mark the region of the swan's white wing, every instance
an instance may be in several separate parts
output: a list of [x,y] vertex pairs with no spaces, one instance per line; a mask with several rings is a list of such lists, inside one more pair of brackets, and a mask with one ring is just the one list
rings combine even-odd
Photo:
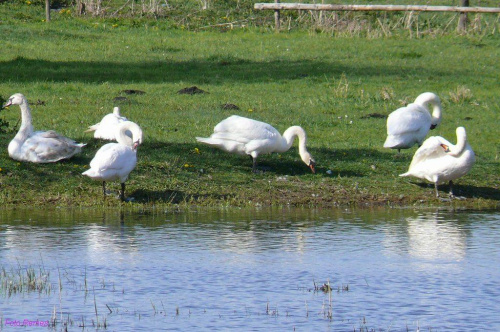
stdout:
[[135,154],[131,148],[117,143],[110,143],[105,145],[99,149],[94,157],[90,163],[90,167],[100,170],[100,171],[110,169],[122,169],[126,165],[135,159]]
[[106,181],[110,181],[119,179],[123,181],[127,178],[128,174],[134,169],[137,161],[136,152],[129,147],[116,143],[109,143],[100,148],[90,163],[91,170],[83,173],[97,179],[101,179]]
[[450,146],[450,142],[443,138],[439,136],[432,136],[425,140],[422,145],[415,153],[413,157],[412,161],[410,165],[410,169],[421,163],[428,161],[432,159],[436,159],[441,158],[447,156],[447,154],[441,144],[444,144]]
[[104,116],[100,123],[96,124],[97,125],[90,126],[87,132],[95,130],[94,137],[95,138],[103,139],[108,140],[115,140],[115,136],[118,126],[122,123],[129,120],[126,117],[118,116],[112,113]]
[[214,133],[211,137],[228,140],[234,140],[242,143],[246,143],[253,140],[258,140],[273,139],[281,136],[275,128],[266,123],[234,115],[219,123],[214,129]]
[[387,121],[387,135],[400,135],[405,134],[411,132],[417,132],[421,129],[423,125],[428,127],[425,129],[430,129],[431,117],[428,111],[421,106],[417,104],[412,103],[405,107],[400,108],[390,114]]
[[22,150],[24,155],[32,154],[36,155],[38,162],[52,162],[67,158],[68,158],[81,151],[81,148],[86,144],[81,144],[77,143],[73,140],[58,134],[54,131],[47,131],[43,132],[36,132],[24,142]]

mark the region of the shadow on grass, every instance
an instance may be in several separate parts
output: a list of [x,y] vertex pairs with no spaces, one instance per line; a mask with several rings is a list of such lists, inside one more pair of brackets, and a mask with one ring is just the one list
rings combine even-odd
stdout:
[[[500,201],[500,190],[494,188],[488,187],[481,187],[466,185],[461,185],[454,182],[453,185],[453,191],[454,195],[458,197],[473,198],[480,198]],[[425,189],[429,189],[429,195],[435,196],[434,188],[434,184],[426,182],[418,182],[410,181],[411,184],[418,186]],[[438,187],[440,197],[447,198],[449,191],[449,184],[440,184]]]
[[[204,83],[214,83],[228,81],[249,83],[301,79],[305,77],[324,77],[349,72],[350,77],[385,76],[404,76],[414,74],[447,77],[447,72],[437,72],[422,67],[402,68],[391,66],[365,66],[349,67],[329,62],[309,60],[287,61],[278,60],[261,62],[238,59],[233,57],[223,58],[219,57],[186,61],[159,61],[119,63],[115,62],[51,61],[18,57],[12,60],[0,62],[0,79],[18,82],[37,82],[41,81],[66,82],[84,82],[88,83],[109,82],[121,84],[142,82],[153,83],[189,81]],[[448,74],[456,77],[460,74],[455,72]]]
[[235,196],[233,195],[219,195],[209,194],[211,195],[186,194],[182,192],[173,190],[155,191],[148,190],[144,189],[138,189],[129,194],[130,196],[135,198],[135,202],[142,203],[166,203],[173,204],[188,203],[194,201],[196,201],[200,198],[210,197],[213,200],[227,200]]
[[[150,161],[162,162],[162,158],[173,160],[178,157],[180,162],[193,163],[197,168],[225,170],[232,172],[237,168],[252,172],[252,159],[248,156],[227,153],[221,150],[198,143],[168,143],[156,141],[148,141],[141,146],[139,155],[158,156]],[[317,164],[315,176],[323,176],[332,177],[326,170],[331,170],[335,176],[346,177],[363,177],[368,175],[356,169],[343,169],[336,166],[340,160],[343,164],[350,163],[356,163],[361,161],[383,163],[393,163],[406,166],[410,163],[412,155],[396,158],[394,151],[382,152],[372,149],[348,149],[310,148],[309,151],[316,160]],[[258,173],[272,174],[282,176],[288,175],[293,176],[302,176],[312,174],[310,168],[301,161],[297,147],[293,147],[286,152],[279,154],[263,154],[257,158]],[[200,154],[193,153],[197,149],[201,150]]]

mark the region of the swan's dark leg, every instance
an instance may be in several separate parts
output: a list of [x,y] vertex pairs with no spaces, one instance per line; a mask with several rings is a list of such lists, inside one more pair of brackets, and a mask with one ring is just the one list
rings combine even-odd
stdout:
[[103,180],[102,184],[104,199],[106,196],[106,182],[104,181]]
[[451,179],[449,182],[449,196],[450,198],[454,198],[453,189],[453,183]]
[[125,201],[125,183],[121,183],[121,187],[120,198],[122,201]]

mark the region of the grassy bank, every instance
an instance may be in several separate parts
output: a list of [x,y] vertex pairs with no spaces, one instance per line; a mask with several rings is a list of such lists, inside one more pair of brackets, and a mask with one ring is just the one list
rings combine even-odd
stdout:
[[[500,105],[498,94],[500,43],[498,33],[425,35],[416,38],[401,34],[380,38],[338,37],[308,30],[277,34],[259,28],[194,32],[148,24],[132,24],[126,19],[111,23],[105,20],[55,17],[51,23],[17,18],[30,12],[13,12],[13,6],[0,4],[0,10],[7,19],[0,24],[0,38],[3,48],[0,58],[0,96],[5,99],[16,92],[23,92],[31,102],[35,129],[52,129],[87,144],[81,154],[67,161],[45,165],[21,163],[8,158],[7,146],[18,128],[20,115],[18,106],[0,111],[0,204],[4,205],[119,206],[121,202],[111,197],[103,201],[100,184],[80,175],[103,142],[94,140],[85,130],[119,105],[123,115],[140,124],[145,133],[145,142],[138,150],[139,163],[127,183],[129,196],[134,196],[136,204],[146,206],[188,205],[225,206],[282,205],[329,206],[356,205],[454,205],[473,208],[497,208],[500,197],[498,122]],[[456,182],[456,194],[468,197],[463,201],[444,203],[433,198],[433,188],[419,180],[399,177],[408,167],[416,147],[402,152],[402,157],[395,158],[396,152],[382,148],[386,132],[384,115],[413,100],[423,91],[437,92],[443,102],[443,122],[430,134],[443,136],[454,143],[456,126],[465,126],[478,160],[470,173]],[[281,132],[291,125],[302,125],[307,131],[310,151],[317,161],[317,174],[311,174],[299,158],[296,145],[287,153],[259,157],[259,164],[270,169],[260,174],[252,174],[250,158],[226,154],[197,143],[194,136],[209,136],[216,124],[233,113],[271,123]],[[209,93],[192,95],[177,94],[178,90],[195,85]],[[125,89],[143,90],[144,95],[126,95]],[[239,110],[223,109],[225,103],[237,104]],[[108,186],[118,191],[118,184]]]

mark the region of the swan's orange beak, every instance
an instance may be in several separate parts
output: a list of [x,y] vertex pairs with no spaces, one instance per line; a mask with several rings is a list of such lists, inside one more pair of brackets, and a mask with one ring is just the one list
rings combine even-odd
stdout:
[[450,151],[448,146],[445,144],[441,144],[441,146],[444,150],[447,154],[449,151]]
[[309,167],[314,175],[315,171],[316,173],[315,168],[315,164],[312,160],[309,165]]
[[2,108],[6,108],[12,105],[12,101],[10,100],[8,100],[2,107]]

